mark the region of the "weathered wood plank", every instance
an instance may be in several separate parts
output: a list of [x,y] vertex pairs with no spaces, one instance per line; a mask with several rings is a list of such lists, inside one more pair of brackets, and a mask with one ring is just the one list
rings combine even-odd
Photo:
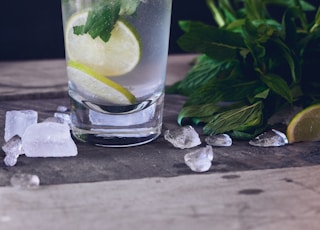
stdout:
[[6,62],[0,62],[0,75],[1,79],[0,88],[0,101],[7,100],[12,100],[24,98],[43,98],[65,96],[67,91],[67,83],[65,61],[63,60],[37,60],[35,61],[28,61]]
[[0,187],[0,223],[1,229],[15,230],[22,229],[127,229],[162,229],[174,230],[197,229],[236,230],[273,230],[277,229],[286,230],[318,230],[320,223],[320,185],[319,180],[320,166],[310,167],[255,171],[237,173],[184,176],[169,178],[149,178],[137,180],[74,184],[53,186],[44,186],[36,190],[19,190],[8,187]]
[[[184,164],[183,157],[189,150],[182,150],[173,148],[172,145],[164,140],[162,135],[157,140],[146,145],[130,148],[105,148],[97,147],[81,143],[77,143],[79,151],[79,156],[72,158],[60,158],[56,159],[48,158],[28,158],[24,156],[20,157],[17,166],[9,168],[0,163],[0,186],[8,185],[10,177],[15,173],[20,172],[25,172],[34,173],[40,176],[43,184],[59,184],[81,182],[87,182],[142,178],[149,177],[168,177],[192,174],[189,168]],[[235,172],[248,170],[267,169],[307,166],[320,164],[320,147],[319,142],[309,143],[300,143],[289,145],[284,147],[264,148],[260,148],[251,146],[246,142],[236,141],[232,147],[219,147],[214,148],[215,156],[213,166],[208,173],[225,172]],[[58,105],[63,105],[68,106],[69,102],[68,98],[59,98],[61,99],[39,100],[25,100],[1,102],[0,109],[0,144],[3,145],[3,138],[4,119],[5,111],[17,109],[33,109],[39,112],[40,121],[52,115],[56,109]],[[164,129],[169,129],[178,127],[176,121],[178,112],[184,101],[183,97],[175,95],[167,95],[165,99]],[[4,155],[3,151],[0,151],[1,160]],[[202,142],[205,136],[201,135]]]

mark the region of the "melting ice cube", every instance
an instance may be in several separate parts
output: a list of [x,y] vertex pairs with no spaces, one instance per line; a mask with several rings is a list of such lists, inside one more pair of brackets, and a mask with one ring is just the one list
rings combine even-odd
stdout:
[[22,153],[23,155],[22,142],[20,136],[16,135],[15,135],[7,142],[2,146],[2,148],[6,155],[4,159],[4,162],[6,166],[12,166],[16,165],[18,158]]
[[21,137],[17,135],[14,136],[2,146],[3,151],[7,154],[7,153],[12,152],[16,152],[18,156],[19,155],[23,154],[22,145]]
[[6,112],[5,125],[5,132],[4,137],[5,141],[7,141],[12,137],[16,135],[22,136],[26,129],[28,127],[33,124],[37,123],[38,118],[38,114],[36,111],[30,110],[21,110],[19,111],[15,110],[11,110],[13,111],[8,111]]
[[282,146],[288,144],[288,140],[285,134],[281,132],[274,129],[271,130],[260,135],[249,141],[249,144],[254,146],[263,147],[275,147]]
[[201,144],[201,139],[200,141],[199,135],[192,126],[185,126],[177,129],[171,130],[166,130],[164,133],[164,138],[176,147],[181,149],[190,148],[197,146]]
[[10,166],[11,167],[16,165],[18,159],[18,155],[15,155],[14,153],[10,153],[6,155],[3,161],[5,162],[3,163],[7,166]]
[[13,175],[10,180],[11,186],[18,188],[27,189],[31,189],[39,187],[40,183],[40,180],[38,176],[36,175],[29,174],[23,173],[19,173]]
[[61,112],[62,113],[67,111],[69,109],[65,106],[60,105],[56,107],[58,108],[56,110],[57,112]]
[[217,135],[211,135],[205,138],[205,142],[209,145],[214,146],[225,146],[223,147],[231,146],[232,144],[232,140],[229,135],[225,134],[219,134]]
[[31,157],[62,157],[77,156],[77,148],[73,140],[72,140],[68,124],[63,124],[51,122],[43,122],[41,123],[35,124],[27,128],[27,129],[22,137],[22,146],[26,156]]
[[213,151],[211,146],[209,145],[205,146],[207,147],[202,147],[197,149],[194,151],[188,153],[184,156],[184,160],[191,170],[197,172],[205,172],[209,170],[212,164],[213,156]]
[[70,125],[71,123],[71,119],[69,114],[57,112],[55,114],[54,112],[54,117],[59,119],[61,121],[58,123],[64,123]]
[[49,122],[58,123],[62,124],[66,122],[61,118],[55,117],[49,117],[44,120],[42,121],[45,122]]

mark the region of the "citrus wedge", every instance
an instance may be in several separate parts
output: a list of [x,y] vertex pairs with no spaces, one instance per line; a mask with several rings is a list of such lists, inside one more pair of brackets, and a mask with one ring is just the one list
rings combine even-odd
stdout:
[[105,77],[86,66],[82,64],[73,61],[69,61],[67,68],[68,74],[68,78],[75,84],[79,91],[84,92],[88,95],[94,95],[91,97],[96,97],[103,100],[107,101],[110,103],[120,105],[128,105],[133,104],[136,100],[135,96],[128,90],[117,83]]
[[85,12],[77,13],[70,18],[66,26],[65,39],[66,52],[70,60],[80,63],[82,63],[101,75],[110,77],[123,75],[133,70],[140,60],[141,52],[141,45],[139,37],[137,33],[131,25],[121,20],[117,21],[111,33],[111,36],[108,42],[105,42],[98,37],[94,39],[88,34],[78,35],[74,34],[73,29],[74,26],[85,25],[88,14],[86,10]]
[[287,128],[287,136],[289,143],[297,142],[310,141],[319,141],[320,139],[320,104],[316,104],[308,107],[303,110],[294,116],[294,117],[290,122]]

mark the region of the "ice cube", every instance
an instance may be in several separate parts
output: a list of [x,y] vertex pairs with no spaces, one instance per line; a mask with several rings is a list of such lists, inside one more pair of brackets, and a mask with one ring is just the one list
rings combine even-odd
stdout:
[[4,163],[6,166],[10,166],[11,167],[16,165],[18,158],[19,155],[17,155],[14,153],[9,152],[5,157],[4,159]]
[[26,156],[31,157],[64,157],[75,156],[78,154],[76,145],[72,139],[70,133],[68,124],[62,124],[50,122],[43,122],[41,123],[35,124],[27,128],[27,129],[22,137],[22,146]]
[[49,117],[44,120],[42,121],[45,122],[50,122],[63,124],[65,122],[62,118],[54,117]]
[[226,134],[219,134],[217,135],[211,135],[205,138],[205,142],[209,145],[214,146],[227,147],[232,145],[232,140],[230,136]]
[[22,136],[28,126],[37,123],[38,118],[38,114],[36,111],[30,110],[11,110],[13,111],[8,111],[6,112],[5,125],[5,131],[4,138],[6,142],[12,137],[16,135]]
[[7,154],[7,153],[12,152],[17,153],[17,155],[19,155],[23,154],[22,145],[21,137],[17,135],[14,136],[2,146],[3,151]]
[[192,126],[186,126],[171,130],[166,130],[164,133],[164,138],[176,147],[181,149],[190,148],[197,146],[201,144],[201,139],[200,141],[199,135]]
[[56,112],[58,113],[54,113],[54,117],[60,119],[60,122],[70,125],[71,123],[71,119],[69,114],[65,113]]
[[186,154],[185,153],[184,160],[185,162],[189,167],[192,171],[199,172],[204,172],[208,171],[211,167],[213,158],[213,151],[211,146],[209,145],[205,146],[207,147],[202,147],[195,150]]
[[16,135],[13,137],[7,142],[2,146],[2,148],[6,155],[4,159],[4,164],[7,166],[12,166],[16,165],[18,158],[22,153],[23,155],[22,142],[20,136]]
[[288,144],[288,140],[285,134],[281,132],[274,129],[271,130],[260,135],[249,141],[249,144],[254,146],[263,147],[275,147],[282,146]]
[[56,107],[58,108],[56,110],[57,112],[61,112],[62,113],[67,111],[69,109],[65,106],[60,105]]
[[13,175],[10,180],[11,186],[18,188],[27,189],[33,189],[39,187],[40,183],[40,180],[38,176],[36,175],[23,173],[19,173]]

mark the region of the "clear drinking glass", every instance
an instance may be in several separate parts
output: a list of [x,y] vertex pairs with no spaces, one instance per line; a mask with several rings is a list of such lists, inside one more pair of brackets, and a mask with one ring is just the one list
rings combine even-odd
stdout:
[[167,59],[171,13],[171,6],[172,0],[62,0],[62,6],[67,67],[71,105],[72,134],[79,140],[102,146],[119,147],[140,145],[151,141],[158,137],[161,132]]

